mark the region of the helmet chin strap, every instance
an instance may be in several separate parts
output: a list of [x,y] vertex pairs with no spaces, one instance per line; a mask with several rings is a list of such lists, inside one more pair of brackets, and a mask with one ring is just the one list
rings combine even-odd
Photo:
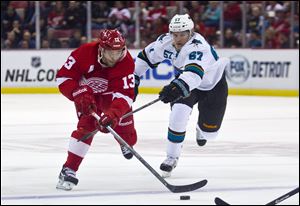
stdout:
[[98,57],[98,62],[100,65],[101,63],[102,65],[101,60],[103,57],[102,52],[103,54],[103,48],[99,48],[98,52],[99,50],[98,54],[97,59]]
[[98,54],[98,63],[104,67],[110,67],[114,65],[108,65],[108,64],[104,62],[104,57],[103,59],[104,55],[103,54],[104,48],[99,48],[101,49],[99,53]]

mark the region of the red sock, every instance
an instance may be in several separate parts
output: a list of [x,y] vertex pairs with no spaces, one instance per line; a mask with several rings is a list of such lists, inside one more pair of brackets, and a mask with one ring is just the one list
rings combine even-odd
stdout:
[[64,165],[64,166],[69,168],[75,171],[77,171],[83,159],[83,158],[68,151],[68,155],[67,160]]

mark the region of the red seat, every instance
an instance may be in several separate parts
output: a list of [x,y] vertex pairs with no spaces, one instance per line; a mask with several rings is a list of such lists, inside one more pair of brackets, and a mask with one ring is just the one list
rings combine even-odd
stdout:
[[214,27],[206,27],[205,30],[206,35],[215,35],[216,33],[216,28]]
[[93,29],[92,32],[92,38],[98,38],[99,36],[100,30],[98,29]]
[[56,38],[64,38],[71,37],[71,36],[73,32],[73,31],[74,30],[70,29],[65,30],[59,29],[53,31],[53,36]]
[[10,4],[13,8],[18,9],[19,8],[23,8],[24,9],[28,7],[28,1],[11,1]]

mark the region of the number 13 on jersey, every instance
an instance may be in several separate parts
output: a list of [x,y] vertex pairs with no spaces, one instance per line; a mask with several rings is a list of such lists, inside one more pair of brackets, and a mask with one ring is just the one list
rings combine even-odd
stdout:
[[130,74],[126,77],[123,77],[122,79],[124,83],[124,84],[123,88],[125,89],[134,88],[135,84],[134,85],[135,80],[134,78],[134,74]]

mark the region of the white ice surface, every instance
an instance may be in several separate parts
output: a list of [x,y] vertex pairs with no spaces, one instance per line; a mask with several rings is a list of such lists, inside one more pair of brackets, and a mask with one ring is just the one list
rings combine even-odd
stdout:
[[[169,183],[177,185],[193,183],[202,179],[208,179],[208,184],[203,188],[195,191],[182,194],[171,193],[144,165],[135,158],[127,160],[121,155],[120,148],[111,135],[98,133],[95,137],[91,147],[78,172],[79,183],[71,192],[55,190],[59,171],[66,158],[69,136],[76,126],[77,120],[73,104],[60,94],[32,95],[5,95],[1,94],[1,204],[129,204],[168,204],[172,205],[181,204],[214,205],[214,198],[218,196],[232,204],[265,204],[299,186],[299,98],[229,96],[227,109],[219,135],[216,140],[209,142],[203,147],[197,146],[195,139],[195,128],[198,112],[197,107],[195,107],[189,122],[181,158],[177,167],[174,171],[171,178],[166,179]],[[134,149],[155,169],[160,173],[159,166],[165,157],[166,138],[169,113],[169,106],[159,102],[136,113],[135,118],[136,127],[138,134],[138,141]],[[134,107],[135,109],[155,99],[158,95],[139,95]],[[299,205],[299,194],[279,203]],[[179,200],[180,195],[191,195],[191,200]]]

